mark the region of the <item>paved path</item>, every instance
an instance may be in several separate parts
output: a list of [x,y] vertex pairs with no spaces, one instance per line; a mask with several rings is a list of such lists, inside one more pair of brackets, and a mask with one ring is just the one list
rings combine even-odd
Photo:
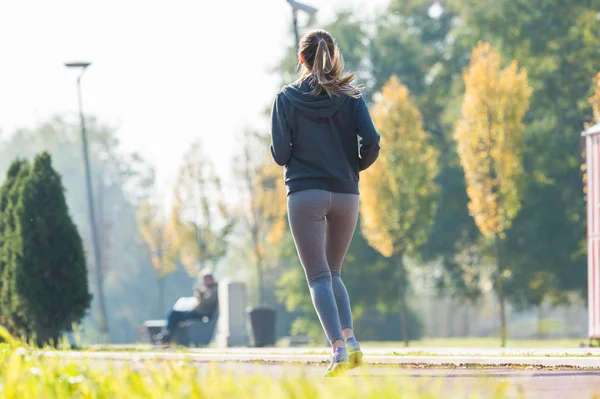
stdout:
[[[374,365],[399,366],[408,366],[425,365],[429,367],[462,367],[472,365],[491,367],[503,367],[509,365],[517,365],[521,367],[572,368],[600,369],[600,352],[596,350],[574,351],[569,352],[544,350],[517,352],[508,352],[504,350],[488,350],[480,352],[476,349],[452,349],[439,353],[437,349],[422,351],[395,350],[387,348],[365,348],[365,362]],[[325,349],[287,348],[234,348],[232,349],[192,349],[183,351],[157,350],[142,352],[113,351],[79,352],[75,351],[57,352],[60,356],[76,359],[117,360],[137,359],[142,360],[189,360],[197,362],[214,362],[223,363],[240,361],[277,363],[281,364],[292,363],[314,364],[326,361],[329,352]]]
[[[365,376],[372,380],[374,378],[397,378],[399,384],[415,384],[426,389],[439,386],[443,399],[460,398],[467,398],[474,394],[481,398],[493,398],[495,392],[503,386],[506,396],[497,396],[502,398],[529,399],[595,399],[600,398],[600,372],[592,371],[542,371],[508,370],[410,370],[395,368],[378,368],[368,367],[360,370],[350,371],[349,375],[358,378]],[[286,373],[304,373],[315,378],[322,377],[324,366],[296,366],[292,368],[286,368],[269,365],[243,364],[232,365],[222,365],[226,370],[248,374],[257,373],[263,374],[270,373],[275,376],[280,376]]]
[[[412,355],[417,354],[421,355],[458,356],[520,356],[524,355],[533,356],[600,356],[600,348],[483,348],[472,347],[464,348],[452,348],[444,347],[440,348],[402,347],[370,347],[362,347],[364,354],[375,355]],[[327,354],[332,349],[323,347],[299,347],[285,348],[275,347],[263,348],[243,347],[225,348],[188,348],[184,350],[190,353],[219,354],[225,353],[236,354],[283,354],[287,355],[308,354]],[[107,346],[95,345],[89,346],[89,349],[112,351],[122,351],[126,350],[141,351],[155,351],[156,347],[145,344],[140,345],[111,345]]]

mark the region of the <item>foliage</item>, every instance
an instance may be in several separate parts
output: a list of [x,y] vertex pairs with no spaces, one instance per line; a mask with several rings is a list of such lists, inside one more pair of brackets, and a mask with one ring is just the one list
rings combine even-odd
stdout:
[[216,268],[218,262],[226,253],[228,246],[228,239],[233,227],[233,221],[231,213],[225,204],[221,182],[211,161],[202,150],[201,144],[198,140],[192,144],[184,156],[183,162],[180,168],[174,194],[174,203],[172,211],[174,223],[174,229],[180,258],[190,276],[195,276],[199,270],[209,266]]
[[[145,160],[135,153],[123,152],[116,137],[116,129],[88,116],[87,122],[91,161],[99,224],[101,231],[103,254],[105,291],[110,328],[110,339],[112,343],[132,342],[138,339],[137,332],[144,320],[156,317],[155,308],[147,305],[156,301],[156,291],[147,288],[155,285],[156,281],[147,247],[139,238],[138,228],[135,213],[142,200],[148,197],[148,180],[152,180],[151,169]],[[81,152],[80,127],[78,122],[59,117],[52,117],[29,129],[22,129],[0,140],[0,180],[3,180],[9,166],[8,161],[17,157],[32,159],[38,152],[47,151],[51,154],[53,165],[61,175],[66,191],[66,201],[80,233],[87,253],[91,253],[91,242]],[[181,269],[165,278],[165,301],[170,304],[183,294],[191,293],[192,281]],[[82,334],[87,342],[96,340],[95,312],[91,312],[82,325]],[[95,298],[91,308],[95,309],[96,298],[93,268],[91,263],[88,270],[91,291]],[[161,312],[164,317],[165,308]]]
[[367,241],[385,257],[394,258],[396,262],[399,291],[400,311],[402,318],[401,326],[405,343],[408,346],[408,312],[405,298],[408,279],[403,260],[404,253],[413,253],[425,242],[434,219],[439,191],[439,187],[435,182],[439,170],[437,162],[439,152],[428,143],[428,139],[423,129],[421,116],[418,110],[410,101],[408,89],[393,76],[384,87],[372,110],[373,121],[381,135],[384,149],[377,162],[361,175],[361,186],[362,198],[360,208],[362,220],[362,231]]
[[600,72],[594,77],[593,84],[593,93],[589,100],[590,104],[592,105],[594,116],[594,120],[596,121],[600,120]]
[[521,204],[523,170],[522,161],[523,135],[523,117],[528,108],[531,89],[528,84],[526,71],[518,69],[516,62],[512,62],[507,68],[501,69],[500,54],[487,43],[481,43],[474,49],[470,67],[464,74],[466,89],[461,118],[457,124],[455,135],[459,157],[465,172],[469,201],[469,210],[481,232],[488,237],[503,236],[518,212]]
[[243,184],[240,211],[240,215],[251,248],[250,252],[252,260],[256,268],[257,278],[258,302],[259,306],[265,305],[264,277],[269,249],[278,244],[282,239],[286,226],[286,191],[282,177],[281,168],[273,162],[267,144],[268,137],[249,132],[245,134],[243,152],[240,157],[235,173]]
[[458,107],[457,99],[462,89],[459,76],[468,59],[470,49],[455,39],[457,16],[445,0],[393,1],[374,21],[374,33],[368,37],[371,63],[369,71],[371,78],[367,86],[375,93],[392,75],[396,75],[409,89],[415,103],[423,116],[423,124],[430,141],[440,152],[438,162],[440,170],[436,182],[440,188],[440,198],[433,225],[429,232],[427,241],[418,249],[421,262],[439,262],[444,266],[438,282],[441,293],[449,293],[454,296],[473,300],[478,296],[479,282],[468,273],[463,273],[464,265],[460,264],[461,253],[478,249],[478,231],[467,210],[468,199],[465,191],[464,176],[459,164],[451,134]]
[[[589,104],[586,100],[589,93],[589,84],[600,62],[600,25],[597,20],[598,0],[565,3],[559,0],[539,2],[517,1],[504,2],[467,0],[449,2],[460,21],[454,33],[455,42],[465,47],[474,46],[478,40],[486,40],[493,44],[506,59],[514,59],[527,70],[529,81],[533,89],[530,109],[525,118],[524,168],[525,172],[522,210],[506,233],[507,239],[504,246],[505,260],[513,269],[529,269],[528,274],[520,273],[521,280],[512,279],[513,293],[523,293],[530,285],[527,275],[534,276],[538,270],[544,270],[556,276],[545,281],[556,286],[545,286],[548,292],[556,291],[565,292],[574,290],[585,296],[586,282],[585,236],[585,206],[582,191],[582,145],[580,133],[585,123],[590,120]],[[511,28],[506,30],[506,21],[511,21]],[[532,296],[533,304],[539,301]]]
[[[392,312],[370,312],[362,314],[360,318],[355,321],[355,329],[360,332],[360,342],[371,341],[385,342],[402,341],[404,337],[402,336],[404,328],[403,324],[403,318],[397,310]],[[406,318],[407,322],[406,330],[410,341],[421,339],[424,334],[424,328],[422,315],[415,311],[408,305]]]
[[30,173],[29,161],[17,159],[9,166],[6,180],[0,189],[0,323],[13,331],[21,330],[21,334],[28,335],[31,331],[25,328],[28,324],[24,317],[27,317],[18,308],[14,306],[15,297],[13,294],[15,290],[14,246],[17,233],[17,222],[15,212],[19,199],[20,190],[23,181]]
[[141,235],[145,242],[151,254],[151,260],[158,279],[162,279],[177,269],[177,257],[174,226],[173,218],[165,219],[157,206],[145,201],[141,205],[137,215]]
[[384,256],[389,257],[408,251],[412,252],[425,241],[435,213],[439,188],[434,182],[439,170],[437,163],[438,151],[428,144],[427,137],[423,130],[421,117],[417,108],[410,102],[408,90],[393,76],[382,90],[382,94],[372,109],[373,120],[382,137],[382,144],[385,148],[377,162],[361,176],[361,189],[363,193],[361,205],[362,229],[368,242]]
[[501,340],[503,347],[506,342],[506,329],[505,296],[502,283],[505,278],[505,267],[500,259],[502,240],[521,207],[523,176],[522,153],[524,128],[522,120],[528,108],[531,89],[528,84],[527,75],[524,70],[519,71],[515,61],[505,68],[501,70],[501,58],[498,52],[487,43],[482,42],[474,49],[469,68],[464,73],[466,89],[461,111],[461,117],[456,126],[455,136],[457,143],[457,151],[464,170],[469,204],[469,211],[483,235],[495,240],[496,260],[496,289],[500,302]]
[[19,173],[20,178],[11,189],[12,195],[3,216],[12,219],[3,237],[3,255],[7,261],[3,266],[6,278],[2,288],[11,288],[0,295],[6,300],[2,309],[3,316],[18,315],[9,325],[17,334],[36,338],[40,342],[56,342],[63,331],[70,329],[72,324],[80,322],[89,306],[92,298],[89,292],[85,256],[80,235],[69,214],[60,175],[53,169],[49,153],[42,153],[36,157],[32,168],[28,169],[21,161],[16,161],[10,169],[9,178],[18,168],[30,172],[26,174]]
[[152,204],[147,200],[141,204],[137,214],[137,218],[140,234],[142,238],[147,246],[150,253],[151,262],[158,282],[158,316],[163,317],[162,312],[165,307],[164,300],[164,281],[167,276],[177,270],[178,262],[178,249],[176,225],[177,222],[173,216],[169,217],[167,221],[156,204]]

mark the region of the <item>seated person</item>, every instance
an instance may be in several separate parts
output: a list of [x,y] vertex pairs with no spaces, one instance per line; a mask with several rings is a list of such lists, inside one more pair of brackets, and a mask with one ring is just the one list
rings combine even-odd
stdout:
[[167,329],[159,337],[159,342],[164,344],[169,343],[178,327],[180,323],[187,320],[202,319],[205,317],[211,317],[216,309],[218,304],[218,286],[210,270],[204,270],[201,274],[203,285],[194,289],[194,295],[198,301],[198,305],[192,310],[183,311],[179,310],[171,309],[167,317]]

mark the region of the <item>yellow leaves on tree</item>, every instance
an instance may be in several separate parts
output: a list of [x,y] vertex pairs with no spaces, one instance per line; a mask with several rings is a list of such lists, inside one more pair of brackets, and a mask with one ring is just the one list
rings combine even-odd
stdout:
[[286,208],[285,204],[286,192],[281,173],[281,168],[272,162],[268,153],[265,163],[257,172],[255,184],[257,187],[257,197],[254,203],[255,209],[254,214],[262,213],[266,227],[265,242],[269,246],[278,244],[283,236],[286,226]]
[[434,181],[439,171],[438,160],[438,151],[428,143],[428,139],[423,127],[422,117],[415,105],[411,102],[408,89],[393,76],[382,89],[381,95],[371,110],[374,123],[381,136],[382,151],[376,163],[361,175],[361,203],[362,229],[367,241],[383,255],[389,257],[414,249],[426,239],[435,214],[439,187]]
[[596,121],[600,120],[600,72],[594,77],[593,84],[594,92],[592,96],[589,100],[592,106],[594,114],[594,120]]
[[178,254],[177,256],[176,232],[174,228],[174,221],[172,217],[167,220],[162,216],[157,206],[151,204],[147,201],[143,201],[137,213],[139,231],[151,254],[151,261],[158,278],[161,279],[165,277],[176,270]]
[[461,110],[461,117],[456,127],[455,136],[458,154],[464,170],[469,202],[469,210],[481,232],[488,237],[496,236],[501,238],[520,209],[523,170],[522,161],[523,135],[524,126],[521,120],[528,109],[531,90],[525,70],[519,70],[515,61],[505,68],[501,68],[500,54],[487,43],[480,43],[473,51],[470,65],[464,73],[466,91]]
[[257,274],[258,298],[259,304],[264,304],[264,279],[265,263],[268,248],[278,244],[283,236],[286,226],[285,216],[286,212],[286,193],[281,170],[279,166],[272,162],[271,156],[268,150],[268,136],[247,132],[244,138],[243,152],[239,160],[236,171],[243,184],[241,214],[250,242],[252,255]]
[[285,220],[286,210],[285,200],[286,196],[285,186],[283,182],[281,168],[272,162],[271,156],[268,150],[268,137],[253,133],[246,133],[243,151],[238,167],[237,173],[243,183],[243,202],[241,212],[241,217],[245,223],[254,247],[254,255],[261,260],[265,258],[266,246],[277,245],[283,236],[286,226]]
[[226,205],[220,181],[213,164],[203,151],[199,142],[194,142],[186,153],[180,168],[174,194],[174,200],[172,213],[175,221],[176,240],[179,254],[181,261],[189,275],[195,276],[200,269],[209,266],[216,267],[217,261],[226,254],[228,237],[232,230],[233,222],[229,211]]

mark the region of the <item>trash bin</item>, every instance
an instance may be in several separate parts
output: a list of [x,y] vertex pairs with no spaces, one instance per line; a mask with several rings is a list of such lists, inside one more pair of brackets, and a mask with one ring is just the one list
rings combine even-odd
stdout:
[[256,347],[274,346],[276,341],[275,332],[275,326],[276,312],[274,309],[265,307],[251,309],[249,313],[254,343]]

